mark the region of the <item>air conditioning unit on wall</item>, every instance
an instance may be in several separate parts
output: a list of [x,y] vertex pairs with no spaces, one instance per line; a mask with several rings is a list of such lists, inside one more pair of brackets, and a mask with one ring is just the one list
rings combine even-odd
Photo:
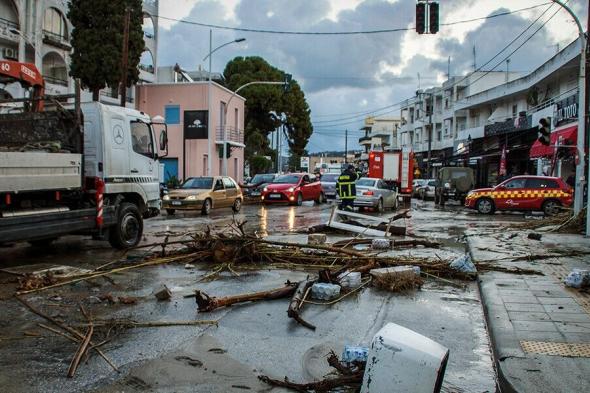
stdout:
[[2,55],[4,59],[11,60],[18,60],[18,50],[13,48],[2,48]]

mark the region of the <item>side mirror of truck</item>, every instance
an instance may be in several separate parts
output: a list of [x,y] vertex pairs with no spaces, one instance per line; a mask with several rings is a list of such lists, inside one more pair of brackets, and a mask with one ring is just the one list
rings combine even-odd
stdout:
[[161,131],[159,138],[160,150],[168,152],[167,151],[168,147],[168,143],[167,130],[165,129]]

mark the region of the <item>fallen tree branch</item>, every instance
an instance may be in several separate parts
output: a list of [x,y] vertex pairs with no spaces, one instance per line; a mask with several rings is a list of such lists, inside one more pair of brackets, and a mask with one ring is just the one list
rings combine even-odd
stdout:
[[90,323],[88,330],[84,338],[80,343],[80,345],[77,350],[70,364],[67,376],[69,378],[73,378],[77,369],[79,365],[80,361],[86,352],[94,331],[94,326]]
[[[58,321],[34,307],[24,299],[19,296],[15,296],[15,298],[31,311],[41,317],[50,322],[56,326],[69,333],[74,337],[82,341],[85,337],[82,333],[70,327],[65,324]],[[92,349],[98,353],[115,371],[119,372],[119,370],[109,358],[105,355],[103,351],[96,347],[94,343],[90,340],[90,345],[92,345]]]
[[297,383],[291,382],[286,376],[283,381],[274,379],[267,376],[259,376],[259,379],[263,382],[273,386],[283,387],[297,391],[306,393],[310,391],[321,392],[328,392],[336,388],[341,387],[359,388],[362,384],[363,376],[362,374],[356,374],[354,375],[350,375],[322,380],[322,381],[307,383]]
[[309,279],[300,282],[297,287],[290,302],[287,313],[289,318],[291,318],[303,326],[312,330],[316,330],[316,327],[303,319],[300,314],[302,308],[306,297],[311,287],[317,280],[315,279]]
[[263,300],[272,300],[291,296],[297,288],[297,283],[293,283],[287,282],[286,286],[279,288],[265,291],[243,294],[220,298],[212,297],[201,291],[195,291],[195,297],[199,312],[207,312],[212,311],[218,308],[229,306],[238,303]]

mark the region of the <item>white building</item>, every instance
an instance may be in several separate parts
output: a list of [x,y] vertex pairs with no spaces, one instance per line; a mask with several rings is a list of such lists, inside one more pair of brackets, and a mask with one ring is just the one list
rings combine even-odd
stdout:
[[[416,96],[401,105],[400,147],[412,147],[422,170],[431,167],[431,176],[435,175],[437,167],[448,165],[468,165],[476,169],[478,186],[498,183],[498,168],[502,148],[506,145],[508,152],[508,174],[542,173],[545,163],[536,161],[539,151],[531,152],[531,147],[537,138],[537,125],[540,118],[548,118],[557,130],[563,125],[577,120],[577,84],[580,48],[578,39],[529,74],[477,71],[464,76],[455,76],[444,82],[442,86],[417,91]],[[563,159],[558,167],[556,174],[566,178],[573,168],[573,159]],[[430,129],[433,134],[429,142]],[[430,166],[428,158],[430,150]]]
[[[45,79],[46,85],[46,94],[51,95],[72,93],[74,89],[73,79],[69,77],[70,54],[72,49],[70,44],[71,24],[67,19],[67,12],[68,2],[64,0],[0,0],[0,58],[35,64]],[[156,81],[158,28],[158,0],[143,0],[144,19],[143,23],[145,50],[140,61],[140,82],[152,82]],[[21,97],[24,93],[18,84],[11,84],[0,90],[0,95],[7,97]],[[101,101],[112,103],[118,102],[118,93],[106,88],[101,94]],[[134,96],[133,89],[129,89],[128,101],[132,101]],[[84,99],[89,99],[85,94]]]
[[378,117],[367,117],[365,120],[365,124],[362,130],[365,131],[365,135],[359,139],[359,144],[365,147],[365,152],[372,150],[380,150],[399,149],[398,133],[402,123],[400,117],[390,116],[382,116]]

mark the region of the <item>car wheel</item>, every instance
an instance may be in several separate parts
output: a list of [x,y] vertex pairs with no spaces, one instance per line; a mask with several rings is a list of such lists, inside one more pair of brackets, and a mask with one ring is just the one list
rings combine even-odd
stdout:
[[241,206],[242,202],[239,198],[235,200],[233,205],[232,207],[233,211],[237,213],[241,210]]
[[477,201],[476,206],[477,211],[482,214],[493,214],[495,210],[494,202],[491,199],[487,198],[482,198]]
[[170,215],[174,215],[175,213],[175,209],[166,209],[167,214]]
[[547,200],[543,203],[542,208],[543,211],[546,216],[552,216],[558,214],[560,209],[561,204],[556,200]]
[[391,208],[392,211],[396,211],[398,208],[398,204],[399,204],[397,196],[396,196],[394,200],[394,202]]
[[210,199],[206,199],[203,203],[203,205],[201,211],[202,215],[209,215],[211,210],[211,201]]
[[384,211],[384,207],[383,200],[381,199],[379,199],[377,206],[377,211],[380,213]]
[[296,204],[297,206],[301,206],[303,201],[303,198],[301,193],[299,193],[297,197]]
[[326,202],[326,198],[324,193],[322,192],[320,192],[320,194],[317,200],[316,201],[317,204],[321,204]]
[[109,229],[109,243],[115,248],[124,249],[136,246],[141,240],[143,229],[143,219],[139,210],[135,204],[125,202],[121,204],[118,210],[118,216],[117,223]]

